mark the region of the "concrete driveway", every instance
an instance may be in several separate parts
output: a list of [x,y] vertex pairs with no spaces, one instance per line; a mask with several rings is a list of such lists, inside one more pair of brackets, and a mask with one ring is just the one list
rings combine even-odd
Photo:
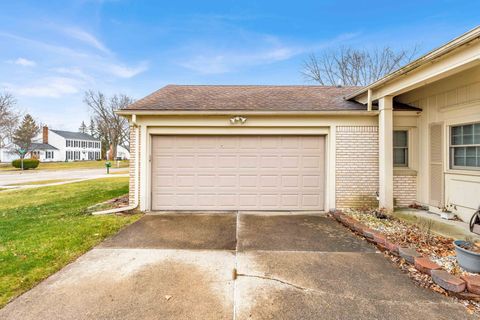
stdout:
[[275,319],[468,319],[474,317],[468,315],[463,307],[452,300],[417,286],[370,245],[355,236],[331,219],[318,215],[233,214],[171,214],[146,216],[77,260],[30,291],[13,301],[0,311],[0,319]]

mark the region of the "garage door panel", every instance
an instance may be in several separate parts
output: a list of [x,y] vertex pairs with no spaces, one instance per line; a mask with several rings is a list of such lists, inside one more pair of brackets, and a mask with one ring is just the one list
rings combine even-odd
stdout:
[[198,168],[215,168],[215,166],[216,156],[212,156],[208,155],[209,156],[202,155],[198,155],[196,158]]
[[249,207],[256,208],[258,205],[258,197],[256,193],[251,193],[253,194],[240,194],[238,198],[239,198],[239,203],[241,203],[243,207]]
[[199,195],[198,193],[198,206],[201,207],[206,207],[211,206],[211,205],[216,203],[216,198],[217,198],[216,194],[204,194],[200,193]]
[[257,175],[239,175],[239,186],[242,187],[254,187],[258,185],[258,182]]
[[285,156],[281,158],[281,168],[298,168],[299,164],[299,156]]
[[203,187],[214,187],[216,183],[216,176],[213,174],[209,175],[198,175],[198,186]]
[[152,141],[152,210],[323,210],[324,194],[324,138],[320,136],[153,136]]
[[299,187],[299,176],[297,175],[285,175],[281,177],[282,181],[281,186],[284,187]]
[[302,164],[303,168],[310,169],[319,169],[323,167],[322,162],[323,162],[321,158],[318,156],[305,156],[303,157],[302,158]]

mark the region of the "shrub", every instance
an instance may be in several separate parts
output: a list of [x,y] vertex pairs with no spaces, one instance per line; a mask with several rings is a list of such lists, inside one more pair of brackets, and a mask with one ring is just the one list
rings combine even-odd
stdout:
[[[23,168],[26,169],[33,169],[37,168],[40,162],[38,159],[24,159],[23,162]],[[13,161],[12,162],[12,166],[16,168],[21,168],[21,159],[17,159]]]

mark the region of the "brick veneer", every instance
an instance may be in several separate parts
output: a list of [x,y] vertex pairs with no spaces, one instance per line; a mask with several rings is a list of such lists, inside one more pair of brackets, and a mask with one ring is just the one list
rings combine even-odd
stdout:
[[417,190],[416,189],[417,181],[415,175],[404,175],[400,173],[395,173],[393,179],[393,194],[396,207],[407,207],[416,201],[416,194]]
[[352,208],[364,206],[376,207],[378,204],[375,194],[378,190],[379,173],[378,164],[378,126],[338,126],[336,130],[336,207],[341,209],[344,208]]
[[[137,142],[137,136],[136,138],[135,131],[136,131],[134,127],[130,125],[130,151],[129,174],[129,205],[133,205],[135,201],[135,188],[139,188],[140,182],[140,181],[135,182],[135,164],[136,160],[135,158],[136,154],[136,150],[135,150]],[[139,131],[139,136],[140,134],[140,129]],[[141,138],[139,137],[138,137],[139,140]]]

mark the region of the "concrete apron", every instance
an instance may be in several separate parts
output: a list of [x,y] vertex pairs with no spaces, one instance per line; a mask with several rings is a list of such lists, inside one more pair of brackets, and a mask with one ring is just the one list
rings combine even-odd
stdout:
[[273,215],[240,214],[172,215],[146,216],[77,260],[9,304],[0,311],[0,319],[423,319],[465,319],[469,317],[463,307],[451,300],[415,285],[371,246],[355,236],[332,220],[318,215],[277,216]]

